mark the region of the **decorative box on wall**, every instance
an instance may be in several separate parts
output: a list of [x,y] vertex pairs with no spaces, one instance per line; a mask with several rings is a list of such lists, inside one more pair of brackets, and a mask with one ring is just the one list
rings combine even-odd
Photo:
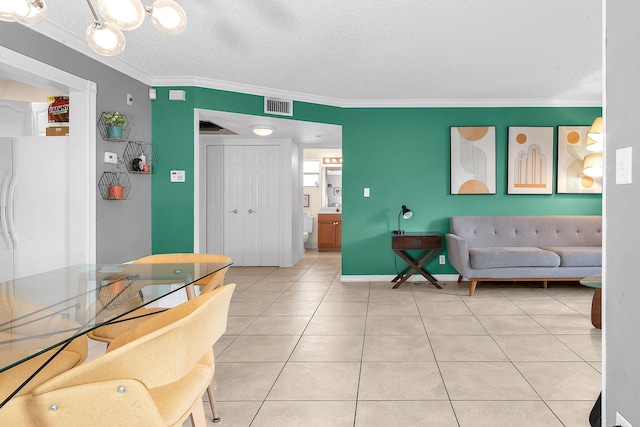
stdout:
[[128,172],[133,173],[147,174],[152,173],[157,165],[158,159],[152,144],[147,142],[139,141],[129,141],[127,144],[123,154],[123,161],[127,168]]
[[116,111],[117,112],[104,112],[102,113],[98,122],[98,129],[103,139],[107,141],[126,142],[130,133],[130,125],[125,115]]
[[108,200],[126,200],[130,191],[131,187],[130,181],[127,173],[121,172],[108,172],[103,172],[103,173],[98,183],[98,188],[103,199]]

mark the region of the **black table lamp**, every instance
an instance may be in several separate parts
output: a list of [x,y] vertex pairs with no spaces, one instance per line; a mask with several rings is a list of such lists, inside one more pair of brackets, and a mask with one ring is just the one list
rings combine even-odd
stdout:
[[400,218],[408,219],[412,217],[413,213],[413,212],[404,205],[402,205],[402,207],[398,215],[398,226],[397,230],[393,231],[393,234],[400,235],[400,234],[404,234],[404,231],[400,229]]

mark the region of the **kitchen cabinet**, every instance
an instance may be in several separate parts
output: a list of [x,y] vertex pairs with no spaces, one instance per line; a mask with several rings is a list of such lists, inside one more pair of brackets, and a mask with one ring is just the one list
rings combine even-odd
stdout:
[[337,252],[341,252],[341,222],[342,218],[341,214],[318,214],[318,251]]

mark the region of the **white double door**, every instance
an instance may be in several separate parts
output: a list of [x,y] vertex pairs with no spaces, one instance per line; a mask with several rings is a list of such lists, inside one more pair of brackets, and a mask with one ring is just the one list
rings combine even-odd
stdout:
[[211,253],[222,253],[232,258],[234,265],[243,266],[276,266],[280,264],[280,249],[282,245],[282,237],[280,227],[280,168],[281,146],[255,145],[232,146],[207,146],[207,251]]

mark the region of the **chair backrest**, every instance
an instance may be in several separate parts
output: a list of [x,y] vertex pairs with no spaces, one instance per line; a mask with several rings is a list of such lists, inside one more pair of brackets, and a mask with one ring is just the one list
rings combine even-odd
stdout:
[[151,389],[176,382],[192,370],[197,363],[211,351],[213,345],[225,331],[230,300],[236,284],[229,284],[152,317],[135,328],[120,335],[110,344],[108,352],[94,360],[79,366],[55,378],[35,389],[33,395],[64,387],[122,378],[135,378]]
[[[173,253],[155,254],[136,259],[133,263],[154,264],[179,263],[209,263],[226,262],[231,263],[232,259],[228,256],[216,254]],[[200,291],[203,293],[214,289],[224,284],[224,276],[229,267],[227,267],[209,276],[194,283],[195,285],[205,287]]]

